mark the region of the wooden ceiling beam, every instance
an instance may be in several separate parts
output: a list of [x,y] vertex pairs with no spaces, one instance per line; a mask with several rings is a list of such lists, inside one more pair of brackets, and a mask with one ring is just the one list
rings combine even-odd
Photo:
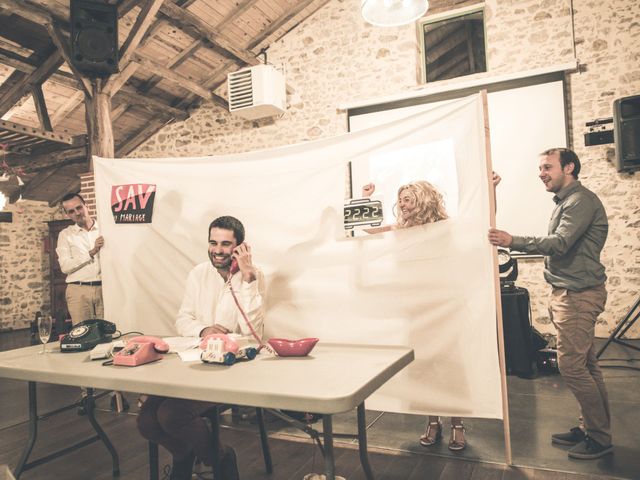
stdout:
[[232,22],[256,4],[260,0],[244,0],[238,4],[237,7],[228,14],[216,25],[216,29],[220,31],[223,30],[226,25]]
[[[107,79],[103,89],[104,92],[112,96],[134,75],[140,65],[134,62],[130,62],[128,58],[128,62],[118,75],[112,75]],[[155,19],[153,23],[147,31],[147,35],[139,45],[139,49],[147,45],[164,25],[167,23],[165,19]],[[120,65],[125,65],[121,59],[120,61]]]
[[152,120],[145,126],[116,147],[115,156],[117,158],[125,156],[151,137],[165,126],[173,121],[173,118],[159,118]]
[[38,188],[42,185],[51,177],[59,171],[63,166],[56,166],[56,167],[45,170],[38,173],[30,180],[26,184],[23,188],[22,191],[23,196],[28,198],[36,192]]
[[176,25],[195,39],[200,37],[204,37],[211,43],[213,48],[220,51],[220,53],[226,57],[243,62],[249,65],[255,65],[259,63],[254,54],[245,50],[236,48],[229,39],[222,35],[217,33],[207,24],[191,12],[176,5],[169,0],[161,6],[160,12],[168,18],[170,22]]
[[[22,57],[12,52],[0,49],[0,63],[8,65],[24,73],[31,73],[43,62],[37,58],[30,58]],[[67,72],[59,71],[50,75],[49,80],[62,85],[78,89],[80,88],[79,82],[70,74]]]
[[55,51],[37,68],[32,72],[24,77],[21,82],[17,83],[6,92],[0,99],[0,117],[10,110],[21,98],[28,94],[32,86],[43,83],[51,74],[57,70],[62,63],[62,58],[59,52]]
[[84,102],[84,93],[82,90],[78,90],[72,95],[68,98],[66,102],[62,105],[52,114],[51,118],[51,122],[53,126],[57,125],[61,122],[77,108]]
[[39,121],[42,130],[52,132],[53,130],[51,121],[48,112],[44,95],[41,84],[37,84],[32,86],[31,92]]
[[183,120],[189,117],[188,113],[182,109],[172,107],[151,97],[146,97],[139,92],[135,88],[125,86],[120,90],[116,96],[116,98],[125,102],[145,108],[153,113],[164,112],[177,119]]
[[80,183],[80,178],[76,178],[71,180],[68,184],[64,186],[56,196],[49,202],[49,206],[52,207],[58,206],[64,196],[69,193],[74,192],[79,192],[81,184]]
[[128,13],[140,3],[143,1],[141,0],[120,0],[117,7],[118,13],[118,17],[121,18],[128,14]]
[[[145,105],[155,112],[163,111],[177,118],[184,119],[189,116],[183,109],[174,108],[167,104],[150,98],[146,102],[144,98],[140,100],[141,95],[143,97],[145,92],[138,91],[137,88],[126,86],[118,91],[125,90],[124,95],[130,103],[138,105]],[[70,74],[66,72],[59,72],[52,75],[49,79],[62,85],[77,89],[81,88],[79,82]],[[37,68],[31,63],[37,61],[24,58],[16,58],[12,57],[18,69],[23,72],[28,73],[32,72]],[[54,125],[56,124],[57,114],[52,115],[52,121]],[[3,52],[0,52],[0,62],[4,62]],[[84,102],[84,95],[80,89],[82,97],[79,103]],[[61,118],[57,120],[59,122],[66,114],[62,110]]]
[[10,152],[7,156],[7,162],[11,168],[22,168],[26,173],[30,173],[42,170],[46,168],[57,166],[63,163],[74,159],[83,158],[84,161],[88,161],[86,146],[82,146],[73,148],[38,154],[13,154]]
[[36,24],[43,25],[52,21],[53,19],[52,14],[50,13],[41,6],[35,5],[28,0],[0,0],[0,8],[5,8],[9,10],[13,13],[30,21]]
[[92,93],[92,86],[88,79],[79,72],[71,60],[70,46],[69,41],[63,33],[59,25],[52,21],[45,25],[53,42],[71,70],[75,77],[80,83],[86,96],[91,97]]
[[4,130],[14,132],[21,135],[25,135],[30,137],[34,137],[69,145],[77,145],[78,140],[73,136],[60,134],[52,131],[46,131],[23,125],[15,122],[0,120],[0,130]]
[[164,77],[164,79],[172,82],[176,85],[186,89],[205,99],[209,100],[213,99],[210,92],[196,82],[185,77],[168,68],[165,67],[149,59],[137,54],[133,54],[132,60],[139,64],[143,68],[150,72],[154,72]]
[[[247,47],[247,50],[252,50],[258,46],[267,39],[274,33],[299,14],[316,0],[303,0],[305,1],[300,1],[294,6],[269,25],[269,27],[252,40]],[[328,2],[327,0],[319,4],[318,8]]]
[[126,66],[134,52],[137,48],[154,21],[158,11],[164,0],[148,0],[141,10],[128,36],[120,50],[120,58],[119,62],[120,66]]

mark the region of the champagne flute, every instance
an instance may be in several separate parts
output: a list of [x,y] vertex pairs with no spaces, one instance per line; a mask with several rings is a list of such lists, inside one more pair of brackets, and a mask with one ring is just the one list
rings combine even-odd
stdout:
[[51,334],[52,324],[52,317],[49,315],[43,315],[38,318],[38,329],[40,341],[43,343],[43,350],[37,353],[41,354],[46,353],[46,344],[49,340]]

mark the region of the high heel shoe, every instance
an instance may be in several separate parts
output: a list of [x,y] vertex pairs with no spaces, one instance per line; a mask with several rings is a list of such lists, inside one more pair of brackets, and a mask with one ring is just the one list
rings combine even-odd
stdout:
[[428,422],[426,430],[424,434],[420,438],[420,444],[423,446],[431,446],[439,443],[442,437],[442,424],[439,420],[435,422]]
[[461,451],[466,448],[465,429],[463,424],[458,425],[451,425],[451,437],[448,446],[449,449],[453,451]]

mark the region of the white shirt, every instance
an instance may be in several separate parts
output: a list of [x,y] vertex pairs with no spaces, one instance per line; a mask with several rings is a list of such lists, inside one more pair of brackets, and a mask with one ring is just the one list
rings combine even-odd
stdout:
[[95,219],[92,228],[88,231],[75,224],[68,227],[60,232],[58,239],[56,250],[61,271],[67,275],[66,280],[67,283],[79,281],[101,281],[101,271],[99,257],[99,252],[93,259],[88,252],[94,247],[96,240],[100,235],[98,224]]
[[[232,333],[241,333],[249,336],[251,332],[239,310],[226,283],[210,262],[204,262],[194,267],[190,272],[187,278],[185,291],[181,307],[178,313],[175,325],[179,335],[197,337],[204,328],[214,325],[219,325],[225,327]],[[265,291],[263,273],[257,269],[255,281],[248,283],[242,279],[242,272],[237,272],[232,276],[231,284],[238,300],[257,334],[261,336],[264,318],[263,297]]]

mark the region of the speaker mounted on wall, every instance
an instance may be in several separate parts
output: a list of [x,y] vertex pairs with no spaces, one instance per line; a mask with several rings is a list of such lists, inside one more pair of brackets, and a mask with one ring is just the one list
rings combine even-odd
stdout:
[[118,72],[118,21],[117,4],[108,4],[103,0],[71,0],[70,4],[71,20],[71,52],[72,62],[79,71],[91,77],[103,77]]
[[640,170],[640,95],[636,95],[617,99],[613,103],[614,124],[615,154],[616,165],[618,172],[632,172]]

